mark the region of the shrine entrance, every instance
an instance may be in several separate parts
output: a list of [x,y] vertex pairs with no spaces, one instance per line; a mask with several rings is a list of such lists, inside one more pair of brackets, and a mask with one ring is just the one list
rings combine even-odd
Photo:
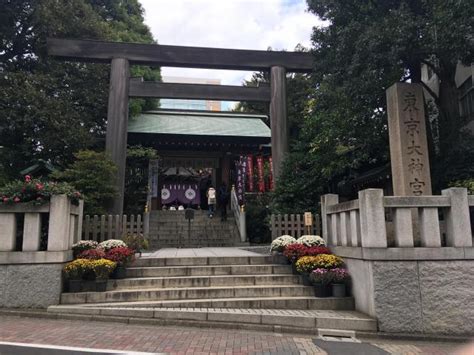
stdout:
[[262,115],[255,115],[227,112],[209,112],[181,110],[158,110],[145,113],[129,121],[128,130],[128,141],[132,144],[139,144],[156,149],[159,153],[160,160],[150,161],[149,176],[150,190],[147,205],[149,210],[174,209],[189,207],[197,209],[207,209],[206,191],[212,185],[218,192],[221,187],[225,187],[228,193],[236,182],[237,172],[237,163],[242,156],[270,154],[271,131],[264,122],[268,117]]
[[[107,117],[106,150],[118,168],[117,178],[114,182],[119,193],[108,210],[113,214],[122,214],[123,208],[128,118],[129,109],[128,107],[129,97],[147,97],[179,99],[201,99],[239,101],[253,101],[268,102],[270,107],[271,139],[274,178],[279,178],[282,161],[288,150],[288,134],[286,88],[286,72],[312,72],[313,60],[311,53],[299,52],[265,51],[171,46],[152,44],[124,43],[68,39],[51,39],[47,41],[48,54],[66,60],[102,63],[111,63],[109,98]],[[250,87],[215,85],[164,83],[158,82],[147,82],[130,78],[130,68],[132,64],[172,67],[265,71],[270,73],[270,86]]]

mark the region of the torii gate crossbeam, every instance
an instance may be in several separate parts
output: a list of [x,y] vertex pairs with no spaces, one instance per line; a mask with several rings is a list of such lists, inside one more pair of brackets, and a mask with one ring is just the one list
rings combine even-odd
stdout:
[[109,212],[115,214],[122,214],[124,191],[129,96],[162,97],[170,96],[162,93],[166,86],[162,84],[138,84],[130,80],[130,64],[196,68],[270,71],[270,93],[264,88],[250,88],[246,90],[236,87],[225,87],[220,90],[210,87],[202,87],[203,95],[198,94],[199,85],[193,87],[175,84],[167,87],[177,91],[174,95],[193,95],[192,98],[222,97],[226,100],[250,101],[252,89],[256,97],[253,101],[270,101],[270,110],[272,154],[275,179],[279,177],[282,162],[288,150],[288,134],[286,88],[286,72],[312,72],[313,60],[311,53],[299,52],[265,51],[230,49],[175,46],[152,44],[146,44],[49,38],[47,42],[48,54],[67,60],[86,62],[111,63],[106,139],[106,149],[118,168],[116,184],[119,194],[114,200]]

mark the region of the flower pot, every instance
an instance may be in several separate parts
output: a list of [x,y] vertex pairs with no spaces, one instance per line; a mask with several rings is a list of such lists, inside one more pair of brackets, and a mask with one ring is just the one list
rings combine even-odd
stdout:
[[95,291],[98,292],[105,292],[107,289],[107,280],[96,280],[95,283]]
[[120,266],[120,265],[116,267],[111,275],[111,278],[116,279],[124,279],[126,276],[126,269],[124,266]]
[[294,275],[298,275],[299,274],[296,268],[296,264],[294,262],[292,265],[292,271]]
[[304,273],[300,276],[302,276],[303,284],[303,285],[307,286],[311,286],[312,284],[312,283],[310,279],[309,274]]
[[83,280],[82,283],[82,292],[95,292],[96,290],[96,286],[95,281],[91,280]]
[[344,284],[340,284],[334,283],[336,284],[332,284],[332,293],[333,297],[346,297],[346,285]]
[[272,256],[278,256],[283,254],[279,251],[273,250],[275,251],[270,252],[272,253]]
[[81,292],[82,290],[82,280],[68,280],[68,292],[74,293]]
[[331,295],[331,289],[330,285],[326,284],[318,283],[319,284],[314,284],[314,287],[315,297],[330,297]]

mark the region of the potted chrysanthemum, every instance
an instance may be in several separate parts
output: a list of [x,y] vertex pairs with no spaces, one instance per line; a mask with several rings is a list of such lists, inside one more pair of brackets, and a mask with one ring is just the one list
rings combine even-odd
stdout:
[[317,297],[331,297],[330,276],[330,270],[323,268],[317,268],[312,271],[310,275],[310,279],[313,283],[315,295]]
[[346,285],[350,278],[348,271],[344,268],[333,268],[328,271],[330,280],[332,284],[332,293],[333,297],[345,297],[347,293],[346,290]]
[[272,241],[271,246],[272,255],[273,254],[280,254],[284,251],[286,247],[292,244],[296,243],[296,239],[293,237],[289,235],[284,235],[279,237]]

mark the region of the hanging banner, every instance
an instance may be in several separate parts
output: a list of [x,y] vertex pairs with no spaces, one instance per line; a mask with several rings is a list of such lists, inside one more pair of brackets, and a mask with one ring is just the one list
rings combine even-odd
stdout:
[[151,196],[154,198],[158,198],[158,185],[159,165],[159,161],[157,160],[151,160],[149,164],[149,169],[150,169],[149,173],[149,177],[151,184],[150,188],[151,192]]
[[264,172],[263,162],[263,158],[264,157],[260,156],[258,158],[257,156],[257,161],[258,181],[258,191],[261,192],[265,192]]
[[236,162],[237,177],[236,188],[236,192],[238,201],[241,206],[245,203],[245,185],[246,165],[246,160],[245,158],[241,156],[238,162]]
[[248,186],[248,190],[249,192],[253,192],[254,190],[254,174],[253,157],[250,153],[247,157],[247,168]]
[[273,166],[272,157],[269,157],[269,187],[270,191],[273,191],[274,189],[273,169]]

